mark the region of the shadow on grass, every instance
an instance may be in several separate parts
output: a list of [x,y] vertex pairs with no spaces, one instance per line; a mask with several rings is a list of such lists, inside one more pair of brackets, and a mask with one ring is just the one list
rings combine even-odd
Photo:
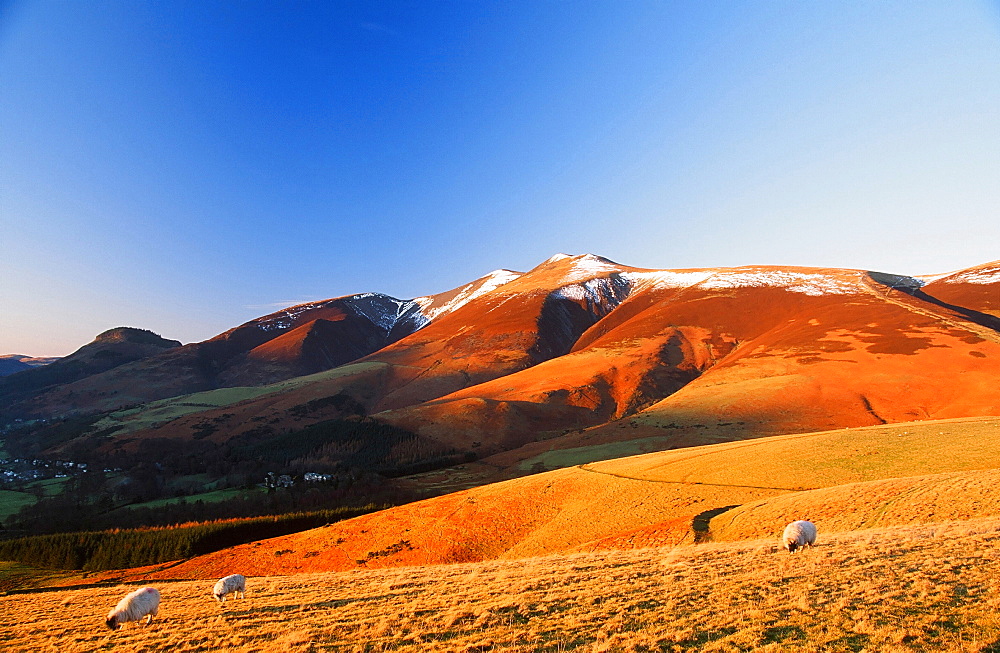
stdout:
[[716,630],[709,630],[698,632],[691,637],[682,640],[674,641],[669,641],[675,651],[678,646],[684,649],[702,646],[709,643],[723,638],[732,635],[737,632],[737,628],[733,627],[727,627]]
[[797,626],[777,626],[766,629],[763,634],[762,643],[766,644],[771,643],[779,643],[786,642],[790,640],[805,640],[805,631],[801,628]]
[[711,534],[709,530],[709,523],[712,518],[727,511],[740,506],[740,504],[735,504],[705,511],[697,515],[693,518],[691,526],[695,536],[695,543],[711,541]]

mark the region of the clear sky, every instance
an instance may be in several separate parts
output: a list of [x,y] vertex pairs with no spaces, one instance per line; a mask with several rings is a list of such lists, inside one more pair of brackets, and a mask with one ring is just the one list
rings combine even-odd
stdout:
[[979,1],[905,2],[528,0],[411,2],[0,0],[0,354],[65,355],[115,325],[139,326],[185,342],[202,340],[283,305],[373,290],[405,299],[451,289],[498,268],[526,270],[557,252],[600,254],[630,266],[662,268],[781,264],[862,268],[909,274],[945,272],[1000,258],[1000,3]]

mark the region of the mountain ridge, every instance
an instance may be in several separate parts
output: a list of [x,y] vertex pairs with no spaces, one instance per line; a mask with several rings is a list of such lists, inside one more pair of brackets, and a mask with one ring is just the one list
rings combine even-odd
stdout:
[[[656,270],[631,267],[591,254],[554,256],[524,273],[501,269],[445,293],[405,300],[368,292],[299,305],[252,320],[215,337],[75,382],[36,397],[34,407],[73,412],[104,410],[224,387],[248,387],[232,396],[246,398],[223,405],[189,396],[174,417],[145,420],[143,408],[101,420],[102,429],[58,443],[51,453],[92,452],[139,456],[146,439],[201,447],[207,456],[248,446],[257,451],[271,438],[294,438],[299,430],[356,417],[410,434],[386,454],[404,468],[413,462],[466,457],[485,479],[522,474],[547,450],[601,451],[605,446],[676,447],[794,432],[936,418],[1000,414],[1000,400],[992,389],[1000,370],[1000,336],[986,319],[1000,315],[1000,263],[990,263],[932,278],[847,269],[782,266]],[[335,465],[340,459],[318,445],[301,464]],[[143,378],[160,377],[159,392],[141,395]],[[968,308],[952,302],[971,297]]]

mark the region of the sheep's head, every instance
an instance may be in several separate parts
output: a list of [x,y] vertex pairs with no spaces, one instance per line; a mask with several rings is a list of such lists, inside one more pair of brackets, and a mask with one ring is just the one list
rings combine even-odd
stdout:
[[223,600],[224,595],[223,594],[213,593],[213,597],[219,602],[221,603]]
[[799,546],[798,542],[792,541],[786,542],[786,547],[791,555],[792,554],[795,553]]
[[112,630],[117,630],[120,626],[117,615],[108,617],[106,621],[106,625]]

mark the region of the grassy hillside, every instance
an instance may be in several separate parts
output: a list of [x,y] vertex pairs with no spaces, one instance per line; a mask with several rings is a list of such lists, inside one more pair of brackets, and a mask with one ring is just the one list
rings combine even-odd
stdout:
[[269,395],[276,395],[315,383],[336,383],[338,379],[347,378],[379,369],[376,363],[359,363],[263,386],[249,387],[227,387],[150,402],[139,406],[110,413],[92,426],[94,431],[112,432],[125,434],[144,429],[154,428],[183,417],[215,411]]
[[966,519],[1000,515],[1000,505],[992,497],[1000,480],[1000,469],[969,472],[957,472],[847,484],[829,488],[794,493],[748,503],[715,516],[710,523],[711,538],[716,541],[752,539],[758,537],[777,536],[789,521],[802,518],[811,519],[823,532],[846,531],[875,527]]
[[[870,481],[1000,468],[1000,418],[980,418],[892,425],[751,440],[649,454],[577,466],[467,490],[398,507],[319,529],[222,551],[182,563],[171,570],[173,577],[207,578],[246,565],[263,574],[299,573],[524,557],[582,550],[672,545],[710,539],[721,517],[746,504],[776,501],[771,523],[755,516],[748,521],[766,530],[719,536],[729,539],[760,536],[778,531],[792,516],[854,514],[854,520],[833,527],[840,530],[896,522],[875,519],[896,499],[894,485],[881,486],[866,499],[846,493],[826,514],[815,507],[828,500],[805,495],[808,490]],[[905,524],[945,518],[975,518],[999,514],[979,496],[980,481],[958,481],[937,497],[941,517],[919,507],[928,497],[911,491],[914,503],[897,517]]]
[[1000,519],[822,535],[817,547],[792,556],[777,551],[775,540],[551,556],[522,560],[248,579],[247,598],[218,606],[209,594],[212,581],[156,582],[163,601],[154,625],[110,632],[102,625],[105,614],[133,585],[0,596],[0,639],[12,650],[78,652],[116,649],[188,652],[226,650],[248,653],[271,651],[521,651],[742,651],[758,653],[778,651],[997,651],[1000,647]]
[[0,489],[0,522],[15,514],[24,507],[36,503],[38,498],[31,490],[41,490],[41,496],[51,497],[59,494],[64,488],[69,479],[64,477],[60,478],[43,479],[29,483],[21,490]]
[[828,487],[845,483],[953,471],[1000,468],[1000,416],[915,422],[781,436],[677,450],[619,459],[587,465],[590,470],[649,481],[764,487],[793,490]]

